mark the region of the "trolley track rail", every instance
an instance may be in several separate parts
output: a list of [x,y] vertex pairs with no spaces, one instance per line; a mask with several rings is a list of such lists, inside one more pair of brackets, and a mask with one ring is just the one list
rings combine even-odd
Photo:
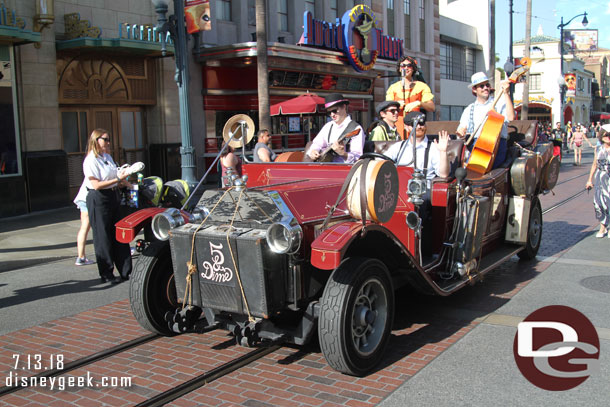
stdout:
[[229,374],[236,370],[249,364],[269,354],[274,352],[282,346],[277,344],[272,346],[262,347],[257,349],[211,370],[187,381],[175,387],[164,392],[160,393],[153,397],[136,405],[136,407],[153,407],[162,406],[175,400],[213,381]]
[[542,211],[543,215],[554,210],[571,201],[577,198],[585,192],[587,191],[583,189],[583,190],[580,191],[561,201]]
[[584,176],[589,174],[589,171],[586,172],[575,176],[574,176],[557,183],[555,186],[555,188],[559,185],[561,185],[568,182],[573,180]]

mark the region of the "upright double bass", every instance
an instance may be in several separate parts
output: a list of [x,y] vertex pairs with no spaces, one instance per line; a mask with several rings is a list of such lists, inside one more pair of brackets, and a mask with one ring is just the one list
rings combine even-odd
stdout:
[[[474,136],[482,125],[481,134],[477,140],[473,148],[468,162],[466,165],[466,171],[482,175],[488,172],[492,167],[498,149],[501,130],[504,123],[505,117],[495,111],[495,106],[505,92],[503,88],[494,100],[493,104],[485,119],[477,127],[472,133],[466,143],[469,144]],[[510,76],[508,81],[514,84],[529,70],[531,62],[529,58],[522,58],[521,61],[522,66],[514,71]]]

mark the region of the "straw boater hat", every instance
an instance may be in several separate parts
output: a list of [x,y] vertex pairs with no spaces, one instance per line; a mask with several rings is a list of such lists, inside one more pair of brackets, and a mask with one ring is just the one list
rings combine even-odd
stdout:
[[329,108],[338,104],[342,103],[349,104],[349,100],[345,99],[343,95],[339,93],[334,93],[327,95],[325,98],[325,103],[324,108]]
[[482,83],[489,82],[489,80],[487,76],[484,72],[477,72],[471,76],[471,82],[472,83],[467,86],[471,89],[476,86]]
[[[248,116],[244,114],[238,114],[231,117],[224,125],[222,135],[225,142],[228,142],[231,147],[236,148],[241,147],[244,138],[244,134],[242,134],[242,124],[244,124],[245,136],[245,143],[247,144],[253,137],[255,128],[253,120]],[[229,142],[229,141],[234,133],[235,137]]]

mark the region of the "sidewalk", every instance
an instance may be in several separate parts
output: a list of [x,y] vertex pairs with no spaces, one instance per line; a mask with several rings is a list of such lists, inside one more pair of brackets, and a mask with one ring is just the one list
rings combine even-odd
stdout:
[[[0,223],[0,272],[41,264],[72,257],[76,259],[77,254],[76,241],[77,233],[80,227],[80,214],[75,205],[47,211],[36,212],[16,217],[2,219]],[[89,256],[93,258],[92,235],[89,231],[86,251]]]
[[[379,407],[399,407],[411,405],[458,406],[577,406],[607,406],[610,395],[608,384],[610,373],[610,265],[608,256],[609,238],[598,239],[591,234],[559,257],[539,257],[540,262],[550,263],[549,267],[521,290],[508,302],[490,314],[476,318],[478,325],[421,370],[380,403]],[[601,371],[591,375],[583,384],[566,391],[548,391],[540,389],[527,381],[518,369],[514,358],[513,345],[518,323],[534,311],[548,305],[566,305],[583,313],[595,325],[600,341],[600,359]],[[453,309],[465,317],[470,310],[464,309]]]

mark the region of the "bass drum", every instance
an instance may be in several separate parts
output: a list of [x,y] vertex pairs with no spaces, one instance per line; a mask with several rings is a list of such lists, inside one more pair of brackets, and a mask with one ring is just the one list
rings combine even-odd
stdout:
[[[398,173],[396,167],[391,161],[383,160],[372,160],[367,162],[363,160],[361,165],[354,174],[349,183],[347,194],[347,205],[350,215],[357,219],[362,219],[371,220],[378,223],[384,223],[390,220],[396,207],[398,199]],[[363,201],[366,209],[363,212],[361,209]]]
[[548,191],[553,189],[557,182],[561,164],[559,156],[552,156],[548,163],[545,166],[542,172],[541,186],[542,190]]
[[294,151],[292,152],[286,152],[279,154],[276,158],[274,162],[302,162],[304,158],[304,152],[302,151]]
[[531,197],[534,194],[537,183],[536,177],[537,171],[537,163],[538,157],[534,154],[525,154],[514,161],[510,169],[511,183],[514,195]]

